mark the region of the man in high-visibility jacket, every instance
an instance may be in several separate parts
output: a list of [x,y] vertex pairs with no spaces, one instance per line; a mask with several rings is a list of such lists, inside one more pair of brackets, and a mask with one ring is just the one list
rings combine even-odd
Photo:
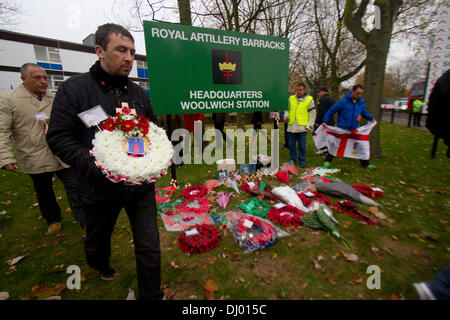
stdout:
[[294,165],[297,158],[297,140],[299,144],[298,149],[299,154],[298,157],[300,166],[305,168],[306,162],[306,134],[313,131],[316,115],[316,110],[313,98],[306,93],[306,87],[302,82],[296,85],[296,94],[289,97],[289,111],[285,113],[285,117],[284,121],[288,123],[288,129],[287,127],[290,158],[289,164]]
[[416,126],[420,127],[421,126],[420,123],[422,113],[426,105],[420,98],[418,98],[413,101],[413,115],[414,113],[413,125]]

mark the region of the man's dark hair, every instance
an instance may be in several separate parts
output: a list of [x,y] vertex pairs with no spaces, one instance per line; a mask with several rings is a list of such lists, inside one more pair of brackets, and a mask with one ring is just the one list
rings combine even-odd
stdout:
[[306,85],[303,83],[297,83],[296,87],[300,87],[300,86],[306,89]]
[[364,87],[362,85],[358,84],[357,84],[352,87],[352,91],[356,91],[358,89],[364,89]]
[[319,90],[319,92],[324,91],[322,92],[327,92],[328,94],[329,91],[327,87],[321,87]]
[[122,35],[130,39],[134,44],[134,39],[130,32],[122,26],[116,24],[108,23],[103,25],[99,26],[95,34],[95,44],[101,46],[105,51],[107,48],[107,44],[109,43],[110,39],[110,34],[113,33],[117,35],[121,34]]

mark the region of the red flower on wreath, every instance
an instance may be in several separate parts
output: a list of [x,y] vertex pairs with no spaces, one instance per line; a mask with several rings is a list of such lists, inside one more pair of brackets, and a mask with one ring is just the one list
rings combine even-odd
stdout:
[[148,117],[141,115],[135,115],[135,118],[139,121],[144,120],[148,122],[152,122],[151,119],[148,118]]
[[104,129],[108,131],[112,131],[114,130],[116,126],[115,122],[113,118],[109,118],[105,121],[104,128]]
[[141,119],[136,125],[140,131],[143,135],[147,135],[147,134],[149,130],[149,123],[146,121],[142,119]]
[[135,125],[134,121],[130,120],[125,120],[121,122],[121,128],[122,130],[127,132],[131,130],[135,127]]

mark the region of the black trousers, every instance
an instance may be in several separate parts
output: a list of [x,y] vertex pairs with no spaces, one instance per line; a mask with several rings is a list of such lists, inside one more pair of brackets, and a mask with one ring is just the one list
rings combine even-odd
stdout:
[[416,126],[420,126],[421,117],[421,113],[419,112],[417,113],[413,113],[413,125]]
[[125,208],[132,229],[135,252],[137,270],[138,290],[140,299],[162,299],[164,293],[160,290],[161,280],[161,260],[159,234],[157,224],[155,193],[154,185],[150,190],[143,192],[130,192],[128,199],[120,203],[102,203],[83,206],[87,217],[87,223],[85,243],[85,250],[87,262],[90,266],[98,270],[103,270],[109,266],[111,254],[111,237],[119,214],[122,208]]
[[71,168],[67,168],[54,172],[49,172],[37,174],[30,174],[31,179],[32,179],[40,210],[43,216],[49,225],[53,223],[61,221],[61,209],[57,202],[54,191],[52,181],[54,174],[61,180],[64,186],[72,212],[75,218],[80,224],[83,227],[86,223],[86,218],[80,202],[77,186],[77,180],[75,171]]
[[[368,167],[366,166],[370,165],[370,160],[360,160],[360,162],[363,167]],[[333,156],[328,153],[327,154],[327,155],[325,159],[325,161],[329,162],[333,162],[332,161],[334,157],[335,156]]]

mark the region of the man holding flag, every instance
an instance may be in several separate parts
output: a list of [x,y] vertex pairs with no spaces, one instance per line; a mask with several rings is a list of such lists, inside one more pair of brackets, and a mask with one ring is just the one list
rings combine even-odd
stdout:
[[[336,153],[329,151],[334,148],[328,148],[329,152],[325,159],[324,167],[328,168],[330,165],[334,155],[351,156],[347,154],[346,144],[348,140],[352,139],[354,143],[353,147],[355,155],[352,157],[359,158],[362,166],[368,169],[375,169],[375,166],[370,164],[368,151],[361,155],[357,152],[358,145],[369,145],[368,140],[368,133],[373,126],[375,126],[376,122],[373,116],[367,112],[365,102],[362,96],[364,89],[362,85],[356,84],[347,94],[330,108],[324,115],[322,125],[325,130],[327,127],[327,123],[333,115],[334,113],[338,112],[337,123],[337,128],[351,131],[350,134],[342,134],[331,132],[326,132],[329,134],[340,139],[339,147],[337,148]],[[357,132],[359,125],[358,118],[360,115],[371,122],[368,128],[367,127],[368,132]],[[355,142],[361,139],[361,143]],[[339,132],[343,130],[335,130]]]

